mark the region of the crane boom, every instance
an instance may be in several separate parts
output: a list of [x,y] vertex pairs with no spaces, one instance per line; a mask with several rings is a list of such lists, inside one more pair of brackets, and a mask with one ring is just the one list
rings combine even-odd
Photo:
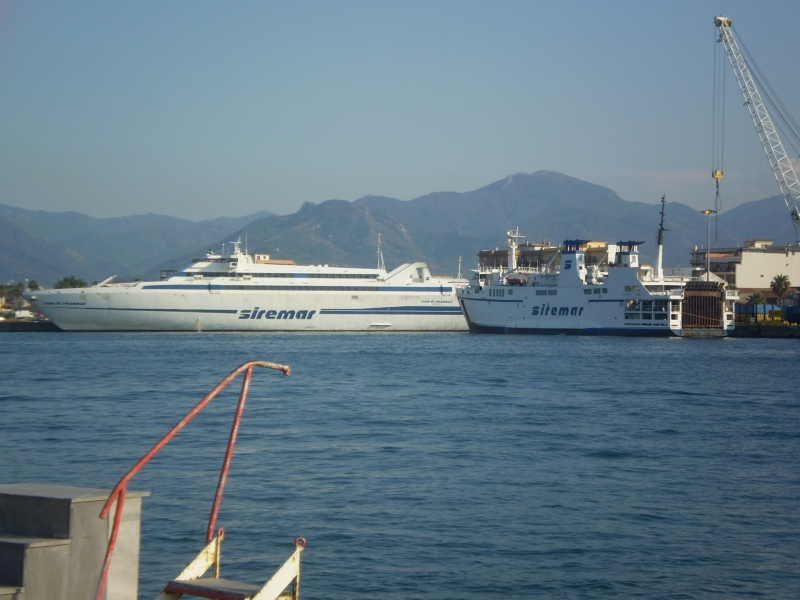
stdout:
[[800,210],[797,205],[800,200],[800,182],[786,153],[744,58],[735,40],[731,29],[732,21],[725,17],[717,16],[714,21],[720,32],[720,41],[724,47],[762,144],[786,205],[789,210],[795,231],[796,242],[800,243]]

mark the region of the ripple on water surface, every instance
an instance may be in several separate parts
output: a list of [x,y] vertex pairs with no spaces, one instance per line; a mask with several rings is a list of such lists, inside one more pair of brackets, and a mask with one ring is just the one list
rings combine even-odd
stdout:
[[[109,488],[148,448],[236,365],[260,358],[292,365],[293,377],[256,371],[218,524],[226,528],[223,575],[254,581],[267,577],[290,554],[295,536],[308,537],[303,573],[304,598],[351,598],[632,597],[655,598],[800,597],[800,514],[799,510],[800,403],[782,374],[795,372],[799,352],[793,340],[724,340],[710,341],[474,335],[41,334],[3,334],[8,349],[0,363],[0,482],[45,481]],[[199,550],[238,393],[238,383],[212,403],[134,480],[133,488],[153,490],[144,503],[141,596],[152,597]]]

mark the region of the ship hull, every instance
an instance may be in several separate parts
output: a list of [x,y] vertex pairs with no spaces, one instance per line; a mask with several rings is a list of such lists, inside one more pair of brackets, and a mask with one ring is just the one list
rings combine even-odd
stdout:
[[639,337],[678,337],[679,334],[669,329],[617,328],[592,327],[580,328],[551,328],[507,327],[478,325],[474,323],[469,323],[469,329],[471,333],[546,335],[568,335],[591,336],[616,336]]
[[682,309],[685,299],[684,286],[669,291],[659,290],[653,295],[635,276],[635,270],[613,270],[607,282],[601,285],[569,285],[546,288],[508,285],[462,288],[458,293],[471,333],[488,333],[556,335],[666,337],[725,337],[733,331],[732,313],[728,314],[729,320],[725,321],[716,316],[716,326],[685,326]]
[[708,277],[703,280],[687,274],[664,275],[661,265],[661,248],[664,212],[663,208],[656,270],[640,266],[638,248],[642,242],[632,241],[610,244],[585,240],[565,240],[562,246],[554,247],[548,243],[528,244],[518,253],[520,232],[509,231],[508,252],[505,257],[494,252],[480,252],[481,266],[469,284],[456,291],[471,332],[482,333],[662,337],[725,337],[734,330],[733,303],[738,296],[737,292],[725,289],[725,281]]
[[531,291],[524,288],[515,288],[516,300],[487,299],[484,293],[478,292],[478,298],[468,290],[460,291],[462,306],[470,331],[476,333],[645,337],[687,337],[700,338],[727,337],[733,330],[733,321],[726,327],[682,328],[680,312],[671,312],[667,307],[676,305],[673,301],[661,300],[666,306],[663,311],[642,312],[626,310],[625,306],[631,299],[642,305],[649,297],[620,294],[618,298],[586,300],[581,290],[577,290],[581,294],[569,293],[564,301],[542,304],[539,298],[530,295]]
[[202,285],[196,290],[168,291],[154,286],[144,290],[118,290],[110,288],[92,288],[85,290],[53,290],[37,293],[31,301],[36,309],[65,331],[383,331],[467,331],[467,326],[460,307],[453,292],[408,289],[405,293],[358,292],[244,292],[223,290],[212,294]]

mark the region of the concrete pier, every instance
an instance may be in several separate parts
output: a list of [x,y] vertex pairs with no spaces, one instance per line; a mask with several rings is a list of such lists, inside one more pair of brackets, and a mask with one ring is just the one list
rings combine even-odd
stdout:
[[751,325],[743,324],[744,325],[737,324],[732,334],[732,337],[745,338],[800,338],[800,326],[796,325],[767,325],[755,324]]
[[0,332],[60,332],[63,331],[50,321],[0,321]]
[[[99,518],[99,513],[111,490],[80,488],[53,484],[19,483],[0,486],[0,600],[93,600],[103,563],[114,516],[114,508],[106,521]],[[116,550],[111,564],[105,600],[136,600],[138,595],[140,529],[142,498],[149,496],[149,492],[130,492],[126,495]]]

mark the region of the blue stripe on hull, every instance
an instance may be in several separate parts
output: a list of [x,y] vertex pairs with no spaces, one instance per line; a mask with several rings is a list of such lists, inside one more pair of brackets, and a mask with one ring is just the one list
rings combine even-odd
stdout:
[[225,314],[235,314],[239,312],[239,309],[189,309],[167,308],[144,308],[114,307],[100,307],[70,306],[59,306],[54,308],[61,309],[79,310],[100,311],[146,312],[188,313]]
[[[435,293],[440,294],[454,292],[452,287],[375,286],[333,285],[324,285],[315,287],[326,287],[330,289],[316,290],[309,288],[313,286],[291,285],[284,285],[287,289],[262,290],[257,288],[268,286],[276,287],[281,285],[276,283],[264,284],[245,284],[235,281],[228,284],[165,284],[143,285],[141,289],[154,291],[175,290],[191,290],[201,292],[205,292],[213,290],[225,293],[230,292],[260,292],[265,293],[303,291],[322,293],[348,291],[375,292]],[[366,288],[360,290],[348,289],[338,290],[337,287],[349,288],[358,287]],[[226,289],[226,287],[236,287],[237,289]]]
[[505,299],[497,297],[478,298],[466,297],[459,298],[463,301],[483,302],[512,303],[521,303],[524,301],[521,299]]
[[383,307],[359,309],[321,309],[319,314],[332,315],[431,315],[459,315],[463,313],[460,307],[424,307],[400,306],[398,307]]
[[568,335],[591,336],[622,336],[645,337],[672,337],[677,335],[668,328],[660,329],[602,328],[569,329],[557,328],[511,328],[491,326],[480,326],[470,322],[469,326],[470,332],[477,333],[525,334],[548,335]]

